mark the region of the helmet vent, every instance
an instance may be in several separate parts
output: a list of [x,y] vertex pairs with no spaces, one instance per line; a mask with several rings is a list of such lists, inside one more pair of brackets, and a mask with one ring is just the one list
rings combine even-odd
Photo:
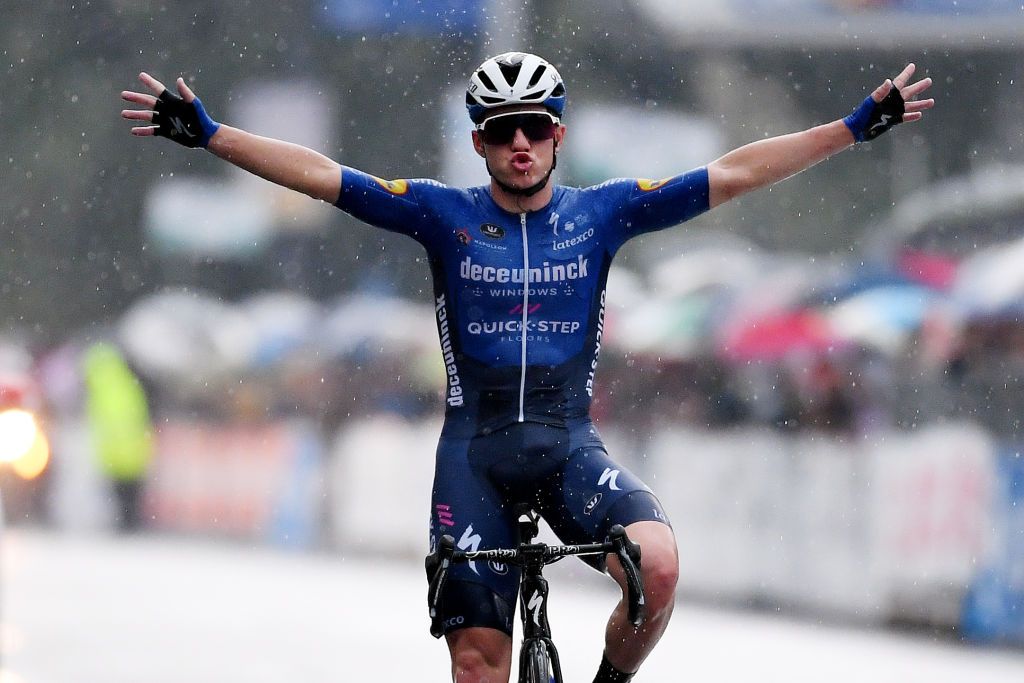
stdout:
[[531,77],[529,82],[528,87],[532,88],[538,84],[545,70],[545,65],[538,65]]
[[497,89],[491,79],[486,73],[481,70],[478,72],[478,76],[483,85],[488,89],[492,91],[496,91]]
[[499,63],[498,65],[507,83],[511,85],[515,84],[521,70],[522,63],[509,64],[503,63]]

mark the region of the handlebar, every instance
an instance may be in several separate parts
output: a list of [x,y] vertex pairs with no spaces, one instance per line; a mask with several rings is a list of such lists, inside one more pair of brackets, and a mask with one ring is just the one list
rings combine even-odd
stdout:
[[538,574],[541,567],[569,556],[602,555],[616,555],[625,573],[627,588],[628,617],[633,626],[637,627],[643,622],[645,615],[645,602],[642,576],[640,572],[641,554],[640,546],[630,540],[622,525],[614,525],[609,530],[607,539],[603,542],[577,545],[550,545],[543,543],[523,543],[517,548],[504,548],[474,551],[456,551],[454,539],[450,534],[442,536],[435,551],[425,558],[425,568],[430,580],[428,591],[428,606],[431,623],[430,632],[435,637],[443,636],[443,619],[439,609],[440,598],[452,564],[474,560],[494,560],[521,567],[536,566]]

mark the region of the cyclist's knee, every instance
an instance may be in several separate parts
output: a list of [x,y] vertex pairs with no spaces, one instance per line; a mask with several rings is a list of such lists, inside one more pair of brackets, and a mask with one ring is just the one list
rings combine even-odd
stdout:
[[641,545],[641,573],[643,577],[646,602],[649,610],[659,611],[673,604],[679,575],[679,562],[675,539],[670,527],[657,522],[638,522],[627,527],[627,532],[631,540]]
[[512,640],[508,635],[495,629],[471,627],[450,633],[447,638],[451,656],[453,679],[456,683],[476,683],[484,681],[507,680],[511,666]]

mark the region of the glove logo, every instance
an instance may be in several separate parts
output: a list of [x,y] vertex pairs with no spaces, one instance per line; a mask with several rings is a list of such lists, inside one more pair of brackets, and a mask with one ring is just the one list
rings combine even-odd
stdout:
[[880,121],[872,126],[869,130],[873,132],[876,128],[881,128],[885,129],[889,124],[889,120],[893,118],[893,116],[888,114],[882,114],[880,117]]
[[171,124],[173,125],[173,130],[171,131],[171,135],[179,135],[183,134],[191,138],[196,138],[195,134],[189,132],[187,128],[179,117],[170,117]]

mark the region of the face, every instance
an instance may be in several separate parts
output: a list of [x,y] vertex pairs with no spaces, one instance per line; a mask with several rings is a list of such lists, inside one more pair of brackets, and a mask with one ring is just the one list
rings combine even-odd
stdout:
[[[473,130],[474,146],[478,154],[486,159],[492,174],[503,183],[518,188],[528,188],[541,181],[551,168],[554,161],[554,154],[559,148],[565,133],[565,127],[559,123],[552,123],[543,107],[529,105],[498,109],[484,121],[484,131]],[[532,115],[537,118],[516,118],[520,115]]]

